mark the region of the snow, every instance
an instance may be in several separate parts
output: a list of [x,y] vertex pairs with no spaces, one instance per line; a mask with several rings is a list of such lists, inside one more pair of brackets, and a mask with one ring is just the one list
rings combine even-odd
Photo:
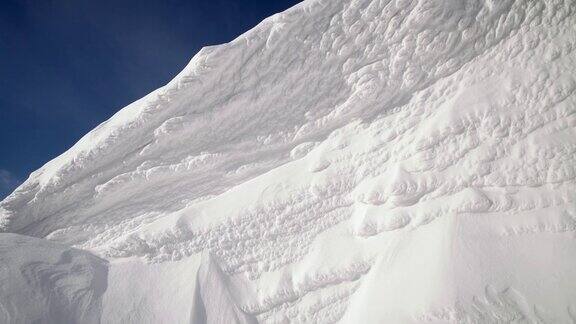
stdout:
[[230,43],[202,49],[172,82],[123,109],[80,140],[75,146],[40,169],[0,204],[0,264],[0,320],[26,323],[41,318],[46,322],[111,323],[279,323],[376,323],[485,323],[524,322],[565,323],[576,320],[576,189],[576,55],[576,2],[569,0],[538,1],[310,0],[271,17]]
[[0,323],[71,323],[82,322],[95,323],[100,317],[102,296],[107,287],[107,262],[87,252],[64,246],[42,239],[10,233],[1,233],[0,238]]

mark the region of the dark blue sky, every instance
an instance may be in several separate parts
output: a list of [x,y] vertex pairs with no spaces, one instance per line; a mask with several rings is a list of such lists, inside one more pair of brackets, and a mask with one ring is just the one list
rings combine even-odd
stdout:
[[83,135],[126,105],[166,83],[181,70],[201,47],[229,41],[246,31],[268,16],[288,8],[301,1],[295,0],[191,0],[187,1],[173,0],[146,1],[142,0],[0,0],[0,199],[10,192],[33,171],[71,146]]

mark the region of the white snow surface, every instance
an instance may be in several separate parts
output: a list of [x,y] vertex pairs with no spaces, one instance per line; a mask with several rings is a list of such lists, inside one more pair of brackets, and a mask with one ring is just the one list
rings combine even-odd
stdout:
[[172,82],[125,108],[82,138],[76,145],[35,172],[0,205],[0,323],[574,323],[576,317],[576,0],[309,0],[268,19],[228,44],[203,48]]

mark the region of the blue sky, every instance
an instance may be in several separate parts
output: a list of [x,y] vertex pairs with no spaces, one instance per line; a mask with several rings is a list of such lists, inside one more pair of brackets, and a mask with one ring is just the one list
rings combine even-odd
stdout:
[[230,41],[270,15],[288,8],[301,1],[223,0],[160,0],[156,1],[134,0],[0,0],[0,199],[9,193],[32,172],[70,147],[83,135],[126,105],[166,83],[179,72],[201,47]]

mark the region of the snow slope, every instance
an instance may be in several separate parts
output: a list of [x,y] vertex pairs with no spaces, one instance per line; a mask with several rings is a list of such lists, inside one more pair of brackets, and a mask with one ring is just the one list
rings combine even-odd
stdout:
[[[82,270],[92,264],[107,279],[80,285],[92,297],[61,312],[77,323],[276,323],[280,322],[407,323],[568,323],[576,321],[576,78],[576,2],[569,0],[351,0],[309,0],[270,18],[230,43],[203,49],[173,81],[122,110],[81,139],[76,145],[29,176],[28,180],[0,204],[0,258],[16,258],[25,263],[44,262],[47,273],[57,272],[64,282],[45,279],[42,274],[32,274],[39,287],[18,279],[26,273],[18,263],[6,262],[1,271],[17,281],[0,281],[0,317],[44,318],[47,323],[58,322],[45,298],[29,304],[18,301],[48,293],[58,306],[71,299],[68,294],[52,294],[81,274],[53,260],[64,251],[77,251]],[[38,255],[40,249],[52,251]]]

